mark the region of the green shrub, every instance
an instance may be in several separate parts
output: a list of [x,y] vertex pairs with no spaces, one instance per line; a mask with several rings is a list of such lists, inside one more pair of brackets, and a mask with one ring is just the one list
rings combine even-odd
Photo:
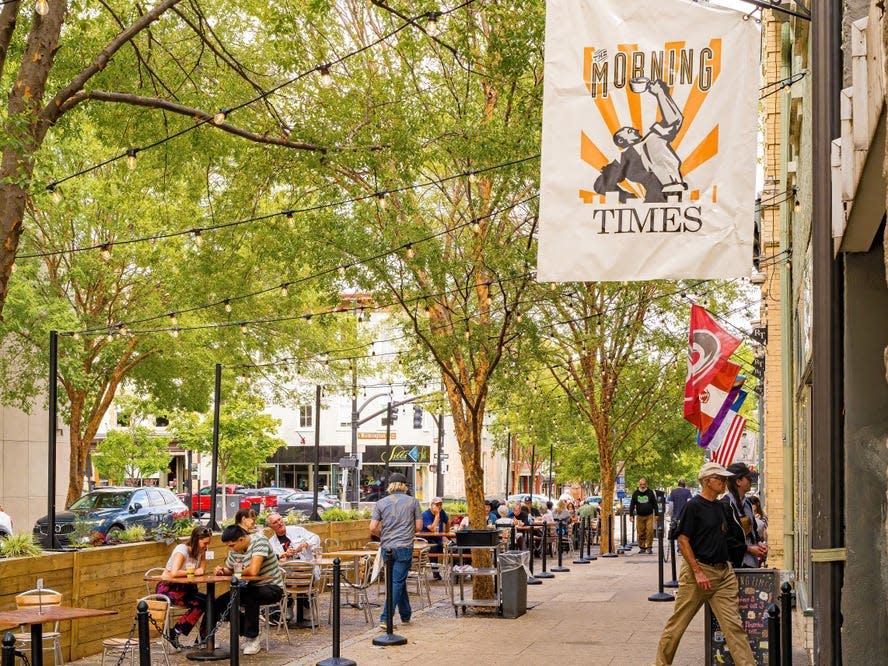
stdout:
[[41,548],[34,539],[33,534],[26,532],[21,532],[16,534],[11,535],[0,541],[0,556],[5,557],[37,557],[43,552]]
[[133,543],[143,541],[145,541],[147,537],[147,531],[145,527],[140,525],[133,525],[119,532],[118,539],[124,543]]
[[309,522],[309,516],[305,512],[294,509],[290,509],[283,518],[286,525],[297,525],[297,524]]
[[370,509],[351,509],[331,508],[324,511],[321,516],[323,521],[328,522],[334,522],[369,519],[371,514]]
[[79,517],[75,517],[72,532],[69,541],[70,545],[76,547],[89,547],[93,530],[92,524]]
[[466,502],[456,501],[450,501],[443,504],[444,511],[450,516],[467,514],[468,510]]

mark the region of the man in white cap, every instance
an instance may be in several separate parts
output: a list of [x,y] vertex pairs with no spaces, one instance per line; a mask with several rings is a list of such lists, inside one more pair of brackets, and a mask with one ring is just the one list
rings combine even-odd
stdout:
[[729,532],[728,517],[723,504],[716,499],[725,491],[726,481],[734,475],[716,462],[708,462],[702,467],[698,476],[701,486],[701,492],[689,501],[684,509],[678,529],[678,544],[684,559],[679,578],[679,587],[672,616],[666,623],[658,646],[656,665],[661,666],[672,664],[679,643],[686,628],[703,604],[707,602],[718,620],[734,663],[740,666],[756,666],[747,635],[742,626],[739,614],[737,580],[730,562],[728,544]]

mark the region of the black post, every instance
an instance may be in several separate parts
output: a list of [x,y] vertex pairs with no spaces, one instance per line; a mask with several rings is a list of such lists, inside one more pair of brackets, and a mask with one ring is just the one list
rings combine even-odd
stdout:
[[218,363],[215,366],[214,393],[214,406],[212,430],[212,453],[211,476],[210,514],[209,527],[213,530],[218,530],[219,526],[216,519],[217,480],[218,468],[219,442],[220,403],[221,395],[221,383],[222,365]]
[[148,619],[149,615],[148,606],[145,601],[140,601],[137,606],[137,632],[138,640],[139,666],[151,666],[150,655],[149,621]]
[[553,460],[554,446],[552,442],[550,442],[550,451],[549,480],[548,478],[549,486],[549,496],[554,499],[555,496],[553,482]]
[[632,534],[631,541],[627,544],[630,548],[638,545],[636,537],[636,525],[635,520],[630,519],[629,522],[631,526],[631,530]]
[[321,518],[318,511],[319,476],[320,454],[319,448],[320,442],[320,422],[322,389],[321,385],[316,385],[316,390],[315,411],[314,415],[315,421],[314,452],[313,505],[313,509],[309,520],[320,522]]
[[508,504],[509,491],[510,487],[511,467],[511,463],[510,459],[511,453],[511,433],[509,430],[507,433],[507,451],[505,489],[505,500]]
[[586,517],[582,517],[580,521],[577,525],[580,531],[579,549],[577,558],[573,560],[573,564],[588,564],[589,560],[585,559],[583,555],[585,533]]
[[530,557],[530,574],[527,579],[527,585],[539,585],[543,583],[534,573],[534,562],[535,540],[535,536],[536,526],[532,524],[528,533],[529,537]]
[[332,614],[332,639],[333,643],[332,648],[332,657],[317,662],[315,666],[356,666],[356,662],[349,659],[344,659],[340,657],[340,593],[341,571],[341,562],[340,558],[335,558],[333,562],[333,585],[331,594]]
[[15,638],[12,632],[6,632],[2,641],[2,666],[14,666],[15,654]]
[[780,609],[777,604],[771,603],[767,609],[767,622],[769,639],[768,644],[768,666],[781,666],[781,658],[782,640],[774,640],[770,637],[775,637],[779,636],[780,628]]
[[[444,465],[443,458],[444,436],[444,414],[442,406],[442,411],[438,419],[437,463],[436,484],[436,495],[440,497],[444,497]],[[443,383],[442,385],[442,395],[444,392]]]
[[600,554],[601,558],[610,558],[619,557],[615,551],[614,542],[613,517],[612,514],[607,516],[607,526],[609,538],[609,547],[607,552]]
[[510,527],[510,550],[516,550],[517,546],[516,545],[516,528],[513,523]]
[[386,624],[386,634],[382,636],[378,636],[372,639],[372,645],[386,646],[403,645],[407,643],[407,638],[393,633],[393,616],[395,609],[393,601],[393,570],[394,556],[392,550],[385,550],[386,564],[386,615],[387,619]]
[[547,560],[548,540],[549,524],[544,522],[543,529],[541,546],[542,550],[542,571],[534,576],[537,578],[555,578],[554,574],[547,571]]
[[193,484],[192,481],[192,470],[193,452],[190,450],[186,450],[186,466],[185,485],[184,490],[185,494],[185,498],[184,502],[189,509],[189,513],[193,510],[192,503]]
[[669,538],[669,546],[671,558],[671,580],[664,583],[664,587],[671,588],[677,588],[679,585],[677,578],[676,550],[675,538]]
[[239,646],[240,622],[240,614],[239,591],[241,583],[239,577],[233,577],[231,582],[230,595],[230,610],[229,614],[230,634],[230,664],[233,666],[238,666],[240,650]]
[[624,551],[629,550],[627,546],[627,536],[628,528],[625,511],[621,515],[621,546]]
[[792,664],[792,617],[791,613],[792,591],[792,587],[789,582],[785,582],[781,585],[780,604],[781,609],[780,616],[781,624],[780,633],[781,653],[787,664]]
[[597,560],[597,557],[591,554],[592,534],[592,525],[593,517],[588,515],[587,520],[587,527],[586,552],[585,559],[590,562]]
[[674,601],[674,595],[664,592],[664,566],[663,533],[662,527],[663,519],[663,514],[661,513],[659,518],[660,524],[660,528],[658,532],[658,592],[648,597],[648,601]]
[[49,367],[48,400],[49,419],[48,430],[48,454],[47,523],[47,530],[49,538],[49,547],[53,550],[56,546],[55,532],[56,524],[56,502],[55,498],[56,486],[56,448],[57,426],[57,358],[58,332],[51,329],[49,343]]
[[560,524],[556,529],[557,533],[558,566],[551,568],[551,571],[559,573],[564,572],[570,572],[569,568],[563,566],[562,562],[563,550],[563,536]]
[[[385,450],[384,479],[387,487],[390,473],[389,462],[391,457],[390,444],[390,432],[392,416],[392,404],[390,399],[386,409],[386,425]],[[415,486],[413,491],[415,495]]]

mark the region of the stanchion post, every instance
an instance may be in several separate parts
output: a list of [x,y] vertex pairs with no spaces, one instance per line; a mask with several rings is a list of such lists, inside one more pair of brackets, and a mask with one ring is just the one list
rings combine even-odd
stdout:
[[530,559],[530,574],[527,578],[527,585],[539,585],[543,583],[534,572],[534,562],[535,540],[535,534],[536,526],[532,524],[528,533],[529,537]]
[[14,666],[15,656],[15,638],[12,632],[6,632],[2,641],[2,666]]
[[554,574],[547,571],[548,534],[549,530],[548,523],[544,523],[543,527],[541,549],[542,547],[542,571],[534,576],[539,579],[554,578]]
[[[674,595],[664,592],[664,566],[663,531],[661,528],[658,532],[658,592],[648,597],[649,601],[661,602],[666,601],[674,601]],[[660,519],[660,526],[662,527],[663,516],[661,512]]]
[[140,601],[137,606],[137,628],[138,644],[139,662],[140,666],[150,666],[150,644],[148,622],[149,613],[146,601]]
[[638,544],[636,537],[636,525],[634,520],[630,520],[632,535],[631,541],[627,544],[630,548],[632,547],[636,547]]
[[583,517],[580,523],[576,525],[579,529],[580,533],[579,549],[577,558],[573,560],[573,564],[587,564],[590,562],[583,557],[583,552],[585,532],[585,525],[586,517]]
[[513,523],[510,527],[510,550],[516,550],[516,528]]
[[676,559],[676,552],[675,539],[669,538],[669,547],[671,558],[671,580],[664,583],[664,587],[669,588],[676,588],[680,586],[677,580]]
[[[356,662],[349,659],[341,658],[340,653],[340,625],[341,561],[338,557],[333,560],[333,585],[331,593],[332,615],[332,657],[317,662],[315,666],[356,666]],[[387,582],[387,591],[390,585]],[[391,618],[391,612],[389,612],[389,618]]]
[[597,560],[597,557],[591,554],[591,546],[593,538],[593,526],[592,528],[593,520],[593,516],[587,516],[587,527],[586,550],[585,560],[589,562]]
[[780,618],[781,622],[780,635],[781,651],[783,658],[788,664],[792,664],[792,617],[791,613],[792,591],[792,586],[789,582],[785,582],[781,585],[780,604],[781,609]]
[[564,572],[568,572],[571,570],[568,568],[563,566],[562,560],[563,554],[563,535],[561,529],[556,528],[557,536],[558,564],[556,567],[552,567],[551,571],[559,573]]
[[393,550],[389,549],[384,551],[386,560],[386,615],[387,619],[386,624],[386,635],[374,637],[372,641],[373,645],[384,646],[388,646],[403,645],[407,643],[407,638],[393,633],[393,615],[395,610],[393,600],[393,576],[394,554]]
[[769,639],[768,644],[768,666],[781,666],[781,640],[771,640],[770,637],[775,637],[779,636],[780,628],[780,609],[777,604],[771,603],[767,609],[767,622]]
[[233,576],[231,581],[230,594],[229,628],[230,630],[230,653],[229,658],[231,666],[238,666],[239,662],[240,648],[239,644],[240,634],[240,603],[239,599],[241,582],[239,577]]

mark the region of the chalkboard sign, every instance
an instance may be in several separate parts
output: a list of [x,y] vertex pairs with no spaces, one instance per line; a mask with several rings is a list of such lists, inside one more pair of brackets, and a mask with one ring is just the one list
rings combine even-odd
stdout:
[[[739,608],[741,620],[748,635],[754,658],[759,666],[767,666],[769,659],[769,645],[767,608],[770,604],[778,602],[780,581],[778,569],[735,569],[739,587]],[[716,618],[707,604],[705,614],[705,640],[706,666],[726,666],[734,663]],[[773,637],[777,642],[780,637]]]

